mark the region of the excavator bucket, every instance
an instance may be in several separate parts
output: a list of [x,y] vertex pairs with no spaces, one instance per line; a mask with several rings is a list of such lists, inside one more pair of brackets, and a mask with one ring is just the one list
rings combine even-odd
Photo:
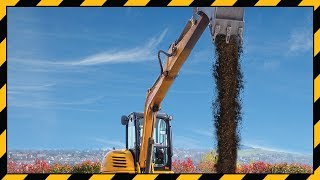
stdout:
[[204,14],[209,18],[210,22],[209,27],[211,32],[212,40],[214,41],[216,37],[216,36],[221,34],[226,35],[226,42],[229,43],[230,36],[233,35],[238,35],[242,43],[242,41],[244,24],[244,8],[242,7],[196,7],[195,9],[195,13],[199,15]]

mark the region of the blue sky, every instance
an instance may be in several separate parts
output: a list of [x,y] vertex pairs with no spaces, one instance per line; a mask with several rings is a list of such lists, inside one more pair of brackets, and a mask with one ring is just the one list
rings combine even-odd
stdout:
[[[8,149],[46,149],[75,148],[79,149],[117,147],[124,147],[125,128],[120,123],[120,116],[135,111],[143,111],[146,92],[158,76],[159,70],[156,52],[161,49],[167,50],[168,46],[179,36],[185,24],[192,14],[192,8],[8,8]],[[245,8],[244,53],[242,57],[242,69],[244,74],[245,86],[242,96],[243,102],[243,121],[241,125],[241,144],[273,150],[311,154],[313,145],[312,130],[312,8]],[[215,85],[211,75],[211,67],[214,60],[214,48],[207,29],[197,43],[162,104],[162,110],[174,116],[172,123],[174,129],[173,142],[175,147],[211,148],[215,145],[211,109],[211,102],[215,95]]]

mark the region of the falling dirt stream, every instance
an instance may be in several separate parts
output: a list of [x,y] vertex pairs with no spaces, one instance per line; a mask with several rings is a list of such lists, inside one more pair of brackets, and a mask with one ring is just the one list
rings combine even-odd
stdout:
[[237,158],[237,151],[240,139],[239,130],[239,124],[241,120],[241,103],[240,94],[243,88],[242,73],[240,63],[240,57],[242,53],[242,46],[237,36],[231,36],[229,43],[226,43],[226,39],[225,35],[217,35],[215,42],[216,60],[213,64],[213,74],[216,84],[217,98],[212,102],[213,112],[213,120],[216,131],[218,160],[217,163],[217,173],[235,173]]

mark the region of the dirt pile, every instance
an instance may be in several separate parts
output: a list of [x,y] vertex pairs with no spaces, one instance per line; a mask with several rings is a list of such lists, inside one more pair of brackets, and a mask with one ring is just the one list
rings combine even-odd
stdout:
[[243,88],[242,73],[240,63],[240,57],[242,53],[242,47],[240,42],[236,36],[231,36],[229,43],[227,45],[225,35],[217,35],[215,42],[216,60],[213,65],[213,74],[216,84],[217,98],[212,102],[214,126],[216,130],[218,159],[217,164],[217,173],[235,173],[237,157],[237,149],[239,145],[240,138],[239,131],[239,124],[241,121],[241,103],[240,94]]

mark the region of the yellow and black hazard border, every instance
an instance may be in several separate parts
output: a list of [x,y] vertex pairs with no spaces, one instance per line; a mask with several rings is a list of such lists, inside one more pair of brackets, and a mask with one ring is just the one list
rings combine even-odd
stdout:
[[[301,179],[320,180],[320,90],[320,4],[320,0],[0,0],[0,89],[0,167],[0,179],[93,179],[91,180],[100,179],[178,179],[253,179],[257,180],[262,179]],[[240,6],[244,7],[259,6],[268,6],[313,7],[313,22],[314,44],[313,75],[313,86],[314,90],[313,99],[314,150],[313,151],[313,168],[314,172],[311,174],[170,174],[153,174],[147,175],[137,174],[8,174],[7,171],[7,51],[7,8],[14,7],[34,7],[32,6],[45,7],[50,6],[58,7],[103,6],[107,7],[138,6],[157,6],[161,7],[170,6]]]

